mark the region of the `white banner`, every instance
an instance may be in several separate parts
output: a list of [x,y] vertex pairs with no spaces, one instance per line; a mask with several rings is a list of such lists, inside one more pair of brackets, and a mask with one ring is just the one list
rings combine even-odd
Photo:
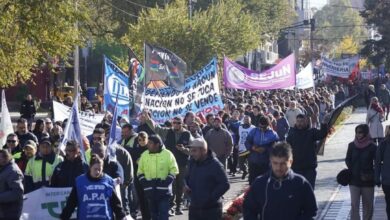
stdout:
[[314,86],[313,68],[312,63],[310,63],[296,75],[296,86],[298,89],[302,89],[313,88]]
[[13,127],[10,114],[7,106],[5,94],[4,90],[2,90],[1,110],[1,114],[0,131],[0,148],[5,145],[8,134],[13,133]]
[[355,56],[347,59],[337,60],[331,60],[325,57],[322,57],[322,62],[321,64],[324,74],[343,78],[348,78],[350,75],[353,69],[359,61],[359,57]]
[[[26,194],[24,199],[22,215],[20,220],[47,220],[58,219],[66,203],[66,199],[69,195],[71,191],[71,188],[48,188],[44,187],[27,194]],[[72,217],[72,218],[76,218],[75,212]]]
[[[87,135],[92,134],[94,129],[96,125],[102,121],[104,117],[104,114],[97,114],[80,111],[80,127],[83,135]],[[53,100],[54,121],[62,121],[66,119],[69,119],[71,111],[71,107],[69,107],[58,102],[54,101]]]

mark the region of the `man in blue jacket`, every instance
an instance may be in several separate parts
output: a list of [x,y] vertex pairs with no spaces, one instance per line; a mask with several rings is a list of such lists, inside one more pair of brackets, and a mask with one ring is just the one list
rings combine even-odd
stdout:
[[279,142],[274,146],[270,152],[271,170],[270,172],[256,179],[251,186],[245,198],[244,197],[243,210],[244,220],[270,220],[303,219],[307,220],[312,219],[316,216],[317,208],[315,196],[310,184],[303,176],[295,173],[290,169],[293,161],[291,146],[285,142]]
[[259,176],[267,172],[269,168],[269,152],[275,142],[279,140],[279,138],[275,131],[270,128],[270,122],[268,117],[260,117],[258,127],[251,130],[246,139],[245,146],[250,153],[248,157],[249,173],[249,184],[251,184],[257,176]]
[[227,176],[222,164],[214,157],[212,155],[211,151],[208,151],[206,141],[202,138],[196,138],[191,141],[189,145],[190,148],[191,158],[188,168],[188,173],[185,179],[185,193],[189,195],[191,199],[191,204],[189,208],[189,220],[200,220],[198,219],[207,220],[218,220],[222,219],[222,197],[229,188],[230,187]]

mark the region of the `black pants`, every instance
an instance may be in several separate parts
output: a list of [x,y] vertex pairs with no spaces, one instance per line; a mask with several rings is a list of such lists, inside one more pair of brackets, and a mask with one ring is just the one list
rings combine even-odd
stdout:
[[231,173],[235,173],[237,172],[238,158],[238,148],[235,146],[233,149],[233,153],[229,156],[228,161],[228,167]]
[[382,185],[382,189],[383,189],[385,195],[386,207],[386,211],[388,219],[390,219],[390,185]]
[[269,170],[269,165],[267,164],[261,164],[249,163],[249,184],[252,184],[255,179],[259,176],[263,175],[265,173]]
[[202,209],[194,208],[190,206],[189,209],[189,220],[221,220],[222,218],[222,204],[218,206],[218,207],[206,209]]
[[149,211],[147,199],[145,197],[143,188],[140,183],[137,176],[136,178],[135,176],[134,181],[134,185],[137,193],[138,201],[139,204],[142,217],[143,220],[150,220],[151,218],[150,211]]
[[173,208],[176,204],[176,209],[181,209],[182,207],[183,199],[183,195],[184,179],[186,171],[186,166],[179,166],[179,173],[176,177],[173,183],[172,189],[173,191],[173,197],[171,197],[170,207]]
[[308,169],[306,170],[294,170],[294,172],[299,174],[305,177],[305,178],[311,185],[313,190],[315,189],[315,185],[316,179],[317,174],[316,169]]

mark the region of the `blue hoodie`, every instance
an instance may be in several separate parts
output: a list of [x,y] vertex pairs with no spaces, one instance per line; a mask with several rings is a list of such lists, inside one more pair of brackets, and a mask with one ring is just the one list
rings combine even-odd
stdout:
[[[250,163],[266,165],[269,164],[269,152],[274,143],[279,140],[279,138],[276,132],[275,132],[271,129],[265,130],[267,131],[261,131],[258,127],[254,129],[248,134],[245,144],[247,150],[251,152],[250,153],[248,159]],[[252,146],[260,147],[265,148],[265,151],[261,153],[252,150]]]

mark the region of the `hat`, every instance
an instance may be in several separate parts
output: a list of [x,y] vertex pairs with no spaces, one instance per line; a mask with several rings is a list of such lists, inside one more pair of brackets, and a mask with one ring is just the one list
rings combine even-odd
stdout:
[[188,147],[193,147],[206,148],[207,146],[207,145],[206,141],[202,138],[195,138],[191,140],[190,141]]
[[38,144],[44,144],[44,143],[49,145],[52,146],[52,144],[50,140],[48,139],[44,139]]
[[31,140],[30,140],[26,141],[26,143],[24,145],[24,147],[29,146],[35,149],[37,148],[37,146],[35,142]]
[[340,185],[345,186],[346,186],[351,182],[352,178],[352,172],[348,169],[344,169],[338,173],[337,176],[337,181]]

